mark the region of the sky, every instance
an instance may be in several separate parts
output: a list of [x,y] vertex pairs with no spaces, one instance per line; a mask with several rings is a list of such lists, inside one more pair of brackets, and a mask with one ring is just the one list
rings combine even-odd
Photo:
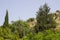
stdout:
[[44,5],[46,2],[51,9],[50,12],[55,12],[56,10],[60,10],[60,0],[0,0],[0,25],[3,25],[6,12],[6,10],[8,10],[9,16],[9,22],[19,20],[19,19],[23,20],[27,20],[29,18],[35,18],[36,17],[36,13],[41,5]]

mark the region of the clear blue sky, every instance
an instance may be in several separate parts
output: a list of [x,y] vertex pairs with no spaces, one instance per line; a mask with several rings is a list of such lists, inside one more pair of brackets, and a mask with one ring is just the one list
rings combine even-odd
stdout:
[[0,0],[0,25],[2,25],[4,21],[4,18],[6,13],[6,9],[8,9],[9,15],[9,22],[14,21],[20,19],[25,20],[32,17],[33,17],[37,16],[35,15],[38,10],[39,7],[45,3],[49,4],[47,5],[50,6],[52,12],[56,11],[57,9],[60,10],[60,0]]

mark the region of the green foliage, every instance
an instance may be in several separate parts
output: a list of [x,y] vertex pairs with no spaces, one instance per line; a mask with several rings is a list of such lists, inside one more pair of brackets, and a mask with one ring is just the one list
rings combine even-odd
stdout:
[[51,30],[47,30],[43,32],[38,32],[40,33],[33,35],[34,34],[30,34],[24,37],[23,40],[60,40],[60,36],[59,38],[60,34],[60,32],[57,33],[56,31],[55,33]]
[[3,27],[8,26],[9,26],[9,22],[8,15],[8,10],[6,10],[6,14],[5,19],[3,26]]
[[34,20],[34,18],[30,18],[26,21],[29,22],[35,21]]
[[45,5],[42,6],[44,7],[40,7],[38,12],[37,13],[36,17],[37,23],[35,27],[36,31],[36,32],[41,31],[52,28],[55,28],[56,27],[55,22],[53,19],[52,15],[50,14],[49,13],[50,9],[47,5],[46,3]]
[[29,26],[27,22],[20,20],[13,22],[12,25],[12,31],[14,34],[16,30],[19,34],[19,35],[21,38],[29,32]]
[[[11,39],[18,39],[18,37],[16,34],[12,33],[10,29],[9,28],[5,28],[1,27],[0,30],[0,38],[1,40],[8,39],[13,40]],[[15,35],[16,35],[16,36],[15,37]],[[17,38],[16,38],[16,37],[17,37]]]
[[23,40],[35,40],[33,39],[34,35],[35,34],[30,33],[28,35],[23,37]]

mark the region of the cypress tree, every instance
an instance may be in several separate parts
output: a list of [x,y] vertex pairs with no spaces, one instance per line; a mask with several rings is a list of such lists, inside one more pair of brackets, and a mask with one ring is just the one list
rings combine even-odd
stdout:
[[9,26],[9,22],[8,15],[8,10],[6,10],[6,14],[5,19],[3,26],[3,27],[8,26]]

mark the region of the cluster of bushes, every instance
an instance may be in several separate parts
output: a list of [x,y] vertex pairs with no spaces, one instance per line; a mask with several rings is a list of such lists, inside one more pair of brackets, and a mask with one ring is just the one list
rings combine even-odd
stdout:
[[60,32],[55,31],[55,32],[51,30],[45,30],[45,31],[37,33],[38,34],[33,34],[31,33],[26,36],[23,37],[23,40],[60,40]]
[[[35,33],[30,32],[28,33],[26,34],[28,35],[25,35],[21,38],[20,36],[23,34],[19,35],[19,33],[16,29],[15,32],[10,31],[13,29],[7,28],[2,28],[1,26],[0,31],[0,40],[7,40],[5,39],[10,40],[60,40],[60,31],[58,32],[59,31],[47,30],[41,32]],[[28,30],[27,29],[27,31],[28,31]]]
[[14,21],[13,20],[11,24],[9,24],[9,21],[8,18],[9,20],[8,15],[8,11],[6,11],[6,14],[4,23],[0,28],[0,40],[60,40],[59,36],[60,38],[60,32],[59,31],[55,31],[54,28],[56,27],[56,23],[54,19],[53,18],[52,14],[49,14],[50,9],[47,5],[46,3],[43,7],[39,8],[39,11],[37,12],[36,19],[37,22],[36,25],[32,28],[31,29],[28,23],[29,20],[30,22],[34,20],[35,19],[30,19],[27,21],[20,20]]
[[8,25],[10,26],[4,26],[0,27],[0,39],[3,40],[7,39],[8,40],[18,40],[29,33],[29,25],[27,24],[28,23],[20,20],[18,21],[16,21],[11,24]]

